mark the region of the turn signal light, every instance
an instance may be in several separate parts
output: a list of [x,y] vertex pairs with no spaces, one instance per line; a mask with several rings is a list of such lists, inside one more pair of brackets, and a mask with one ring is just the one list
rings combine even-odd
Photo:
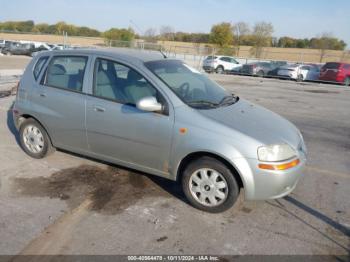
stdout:
[[300,160],[298,159],[296,159],[292,161],[284,164],[275,165],[269,164],[260,164],[258,165],[260,169],[273,170],[286,170],[292,168],[296,166],[300,163]]

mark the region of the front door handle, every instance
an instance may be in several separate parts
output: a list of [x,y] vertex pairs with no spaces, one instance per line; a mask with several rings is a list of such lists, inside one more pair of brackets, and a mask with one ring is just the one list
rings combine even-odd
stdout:
[[41,97],[45,98],[46,96],[46,94],[44,93],[40,93],[40,97]]
[[104,108],[100,106],[94,106],[94,110],[97,112],[105,112],[105,108]]

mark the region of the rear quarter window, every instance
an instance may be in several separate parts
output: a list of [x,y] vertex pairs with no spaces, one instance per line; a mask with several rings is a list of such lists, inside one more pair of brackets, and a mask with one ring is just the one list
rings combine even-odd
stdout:
[[46,57],[43,57],[39,58],[34,67],[33,71],[33,75],[35,79],[36,80],[37,80],[46,63],[48,59],[47,55]]

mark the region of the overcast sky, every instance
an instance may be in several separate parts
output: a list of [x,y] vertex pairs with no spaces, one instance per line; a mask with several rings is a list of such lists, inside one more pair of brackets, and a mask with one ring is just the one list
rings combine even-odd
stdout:
[[176,31],[199,32],[209,32],[213,24],[224,21],[230,22],[245,21],[252,25],[259,21],[267,21],[273,23],[275,30],[274,35],[278,37],[287,35],[292,37],[309,38],[319,35],[324,32],[329,32],[347,42],[350,49],[350,0],[247,0],[0,0],[0,21],[15,20],[33,20],[37,22],[54,23],[58,21],[64,21],[78,25],[84,25],[101,30],[105,30],[114,27],[132,27],[136,32],[141,33],[151,27],[158,28],[163,25],[171,25]]

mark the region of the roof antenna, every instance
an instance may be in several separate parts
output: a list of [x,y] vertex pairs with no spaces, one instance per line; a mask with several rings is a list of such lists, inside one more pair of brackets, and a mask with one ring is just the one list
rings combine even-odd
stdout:
[[166,55],[162,50],[161,48],[159,51],[163,56],[164,59],[167,59],[167,56]]

